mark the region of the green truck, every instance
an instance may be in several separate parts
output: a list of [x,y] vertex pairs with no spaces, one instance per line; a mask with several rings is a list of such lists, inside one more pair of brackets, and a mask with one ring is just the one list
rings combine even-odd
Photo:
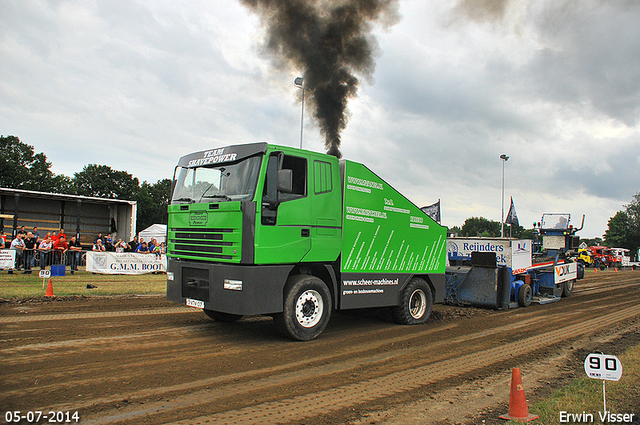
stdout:
[[364,165],[325,154],[264,143],[253,143],[201,151],[182,157],[175,170],[170,203],[167,240],[167,299],[201,309],[211,318],[224,322],[235,321],[246,315],[270,315],[282,333],[296,340],[312,340],[324,330],[333,310],[389,307],[396,322],[403,324],[425,323],[435,302],[443,302],[445,293],[446,230]]

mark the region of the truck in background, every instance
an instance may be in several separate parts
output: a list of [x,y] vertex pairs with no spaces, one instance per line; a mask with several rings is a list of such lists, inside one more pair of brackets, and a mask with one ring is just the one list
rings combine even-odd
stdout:
[[633,261],[630,261],[629,266],[631,266],[633,270],[635,270],[640,267],[640,248],[638,248],[635,258],[634,257]]
[[630,254],[630,250],[625,248],[611,248],[611,256],[613,260],[613,266],[618,268],[625,267],[629,267],[631,262]]
[[332,311],[376,307],[390,307],[396,322],[403,324],[425,323],[435,302],[443,302],[445,294],[446,229],[440,225],[364,165],[332,156],[289,147],[255,143],[201,151],[181,157],[175,170],[169,207],[167,257],[167,299],[201,309],[210,317],[219,321],[235,321],[245,315],[271,315],[281,333],[297,340],[312,340],[325,329]]
[[612,266],[615,262],[612,254],[611,248],[603,246],[596,245],[588,248],[596,268],[604,268]]
[[574,260],[581,264],[585,267],[589,267],[593,266],[593,260],[588,249],[586,248],[579,248],[577,252],[572,257]]

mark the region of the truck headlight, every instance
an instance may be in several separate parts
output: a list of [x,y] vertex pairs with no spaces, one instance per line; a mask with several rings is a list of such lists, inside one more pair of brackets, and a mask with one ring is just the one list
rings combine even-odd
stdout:
[[231,290],[242,291],[242,287],[243,283],[241,280],[238,280],[224,279],[223,289]]
[[172,272],[167,272],[167,280],[170,281],[174,281],[174,273]]

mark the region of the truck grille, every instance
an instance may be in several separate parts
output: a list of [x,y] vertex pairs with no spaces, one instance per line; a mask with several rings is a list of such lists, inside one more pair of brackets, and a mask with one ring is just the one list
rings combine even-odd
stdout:
[[227,228],[212,228],[204,229],[182,228],[172,228],[169,234],[169,250],[168,255],[172,257],[180,257],[196,259],[200,258],[203,259],[240,260],[240,242],[233,242],[234,230]]

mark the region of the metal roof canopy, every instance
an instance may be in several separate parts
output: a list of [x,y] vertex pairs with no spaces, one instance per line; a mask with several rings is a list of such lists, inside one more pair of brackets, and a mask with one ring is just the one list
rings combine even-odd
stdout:
[[[60,203],[61,209],[59,214],[61,225],[64,220],[65,225],[72,225],[73,221],[64,219],[75,216],[76,231],[83,226],[82,232],[87,236],[92,233],[106,233],[110,223],[95,224],[97,222],[87,223],[86,219],[96,218],[94,213],[102,208],[108,208],[101,220],[115,220],[118,231],[121,237],[130,239],[136,234],[137,201],[53,193],[19,189],[5,188],[0,187],[0,195],[3,215],[0,219],[1,227],[5,227],[9,218],[7,213],[13,212],[13,225],[9,226],[15,233],[18,221],[36,222],[43,221],[35,211],[25,211],[22,207],[15,211],[9,210],[5,211],[7,201],[14,204],[26,202],[28,204],[40,200],[47,202]],[[83,210],[83,225],[78,214],[82,205],[86,206]],[[71,211],[65,211],[65,205],[74,204],[78,207],[71,207]],[[13,202],[8,200],[14,198]]]
[[90,202],[103,204],[109,203],[136,205],[137,201],[115,199],[113,198],[107,198],[93,197],[77,195],[61,194],[35,191],[18,189],[4,188],[0,187],[0,195],[5,194],[9,194],[28,195],[46,199],[59,200],[80,200],[83,202]]

